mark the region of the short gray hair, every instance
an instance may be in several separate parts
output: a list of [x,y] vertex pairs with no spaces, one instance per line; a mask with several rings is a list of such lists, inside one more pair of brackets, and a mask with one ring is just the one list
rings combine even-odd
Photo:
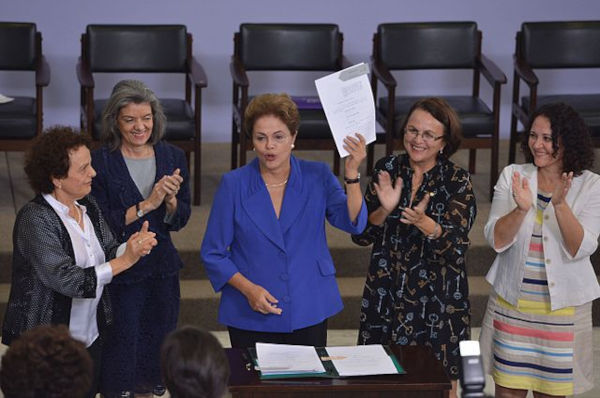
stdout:
[[147,103],[151,106],[153,120],[153,128],[149,142],[153,145],[160,141],[165,136],[166,120],[161,104],[152,90],[147,87],[144,83],[138,80],[122,80],[115,85],[103,111],[102,118],[102,128],[101,139],[112,151],[121,147],[121,133],[118,127],[118,118],[120,109],[132,103],[138,104]]

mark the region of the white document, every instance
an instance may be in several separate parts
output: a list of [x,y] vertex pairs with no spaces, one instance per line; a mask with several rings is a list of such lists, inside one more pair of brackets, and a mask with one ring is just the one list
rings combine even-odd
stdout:
[[345,157],[349,154],[343,147],[343,139],[347,136],[359,133],[365,137],[367,144],[376,140],[375,111],[375,106],[368,76],[368,65],[361,63],[316,80],[315,83],[319,97],[335,141],[340,157]]
[[391,358],[385,350],[382,345],[360,345],[356,346],[325,347],[333,363],[340,376],[361,376],[391,374],[398,374],[398,371]]
[[6,103],[10,102],[14,100],[14,98],[2,95],[1,93],[0,96],[0,104],[5,103]]
[[317,374],[326,372],[314,346],[309,346],[278,344],[256,343],[256,350],[259,369],[263,375],[277,375],[288,374],[311,373]]

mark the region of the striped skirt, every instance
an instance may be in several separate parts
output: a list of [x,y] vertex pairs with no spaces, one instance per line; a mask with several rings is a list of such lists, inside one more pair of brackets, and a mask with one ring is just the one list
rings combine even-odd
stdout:
[[532,390],[551,395],[570,395],[582,393],[593,388],[593,360],[591,303],[550,311],[549,303],[529,300],[519,300],[517,307],[513,306],[494,293],[491,294],[481,330],[480,342],[485,371],[493,376],[495,383],[506,388]]

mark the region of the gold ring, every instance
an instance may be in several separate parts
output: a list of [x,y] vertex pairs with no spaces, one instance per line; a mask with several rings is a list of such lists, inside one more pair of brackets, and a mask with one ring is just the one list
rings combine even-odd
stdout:
[[141,239],[137,241],[140,246],[143,242],[143,240]]

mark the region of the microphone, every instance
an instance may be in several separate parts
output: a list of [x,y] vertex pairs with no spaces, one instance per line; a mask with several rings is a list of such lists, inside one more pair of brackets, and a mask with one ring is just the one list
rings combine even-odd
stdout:
[[484,398],[485,377],[480,350],[479,341],[466,340],[464,341],[460,341],[459,348],[461,359],[461,366],[462,370],[461,374],[460,383],[462,390],[462,398]]

